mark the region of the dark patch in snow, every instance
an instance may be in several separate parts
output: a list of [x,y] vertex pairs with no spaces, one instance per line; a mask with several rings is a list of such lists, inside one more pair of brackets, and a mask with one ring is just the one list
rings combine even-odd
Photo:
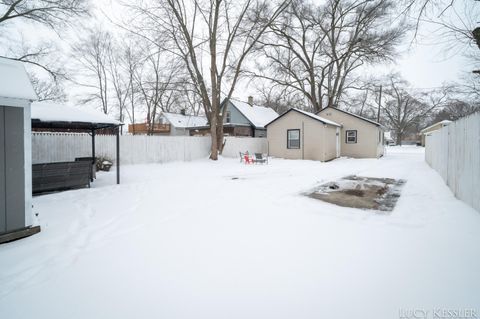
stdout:
[[354,175],[348,176],[334,182],[330,182],[319,186],[313,192],[306,194],[310,197],[341,206],[346,207],[375,210],[384,212],[388,212],[393,210],[400,195],[401,189],[406,180],[397,180],[389,178],[381,178],[363,177]]

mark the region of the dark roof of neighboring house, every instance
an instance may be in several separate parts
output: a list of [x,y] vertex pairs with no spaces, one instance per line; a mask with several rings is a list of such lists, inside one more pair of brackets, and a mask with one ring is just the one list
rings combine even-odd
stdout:
[[365,118],[353,113],[337,108],[330,107],[326,107],[317,113],[317,114],[322,112],[325,110],[330,109],[328,108],[336,110],[349,115],[353,116],[357,118],[365,121],[375,125],[377,126],[381,126],[381,124],[375,121]]
[[341,127],[341,125],[337,123],[327,119],[321,117],[315,114],[305,111],[294,108],[291,108],[270,122],[265,125],[265,127],[271,124],[279,119],[288,113],[292,111],[295,111],[303,115],[307,116],[324,124],[331,125],[339,127]]

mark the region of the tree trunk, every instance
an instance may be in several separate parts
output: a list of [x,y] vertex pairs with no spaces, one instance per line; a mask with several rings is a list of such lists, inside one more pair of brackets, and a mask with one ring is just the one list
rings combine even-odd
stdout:
[[396,144],[401,146],[402,144],[402,140],[403,134],[401,133],[397,133],[396,135],[397,137]]
[[211,121],[210,125],[211,125],[210,129],[211,133],[211,150],[210,159],[214,160],[218,160],[218,148],[217,129],[217,117],[214,115],[211,116]]

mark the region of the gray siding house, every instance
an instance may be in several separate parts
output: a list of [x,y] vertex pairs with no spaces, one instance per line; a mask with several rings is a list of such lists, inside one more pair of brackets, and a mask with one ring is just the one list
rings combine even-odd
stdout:
[[222,111],[226,113],[224,117],[224,126],[226,129],[226,133],[230,133],[230,135],[239,136],[266,137],[267,135],[265,125],[275,119],[279,115],[273,109],[253,104],[253,98],[249,96],[249,101],[245,102],[232,99],[223,101],[222,106]]
[[[270,108],[256,105],[253,104],[253,98],[249,96],[249,102],[244,102],[233,99],[223,101],[221,105],[222,112],[224,113],[224,135],[231,136],[262,137],[266,137],[267,135],[265,125],[278,117],[278,113],[274,110]],[[187,127],[191,136],[206,135],[210,134],[210,128],[208,124],[204,126]]]

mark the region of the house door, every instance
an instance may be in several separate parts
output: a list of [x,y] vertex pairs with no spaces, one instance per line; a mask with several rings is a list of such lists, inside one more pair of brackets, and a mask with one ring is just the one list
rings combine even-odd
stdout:
[[340,129],[338,126],[336,129],[336,156],[337,158],[340,157]]

